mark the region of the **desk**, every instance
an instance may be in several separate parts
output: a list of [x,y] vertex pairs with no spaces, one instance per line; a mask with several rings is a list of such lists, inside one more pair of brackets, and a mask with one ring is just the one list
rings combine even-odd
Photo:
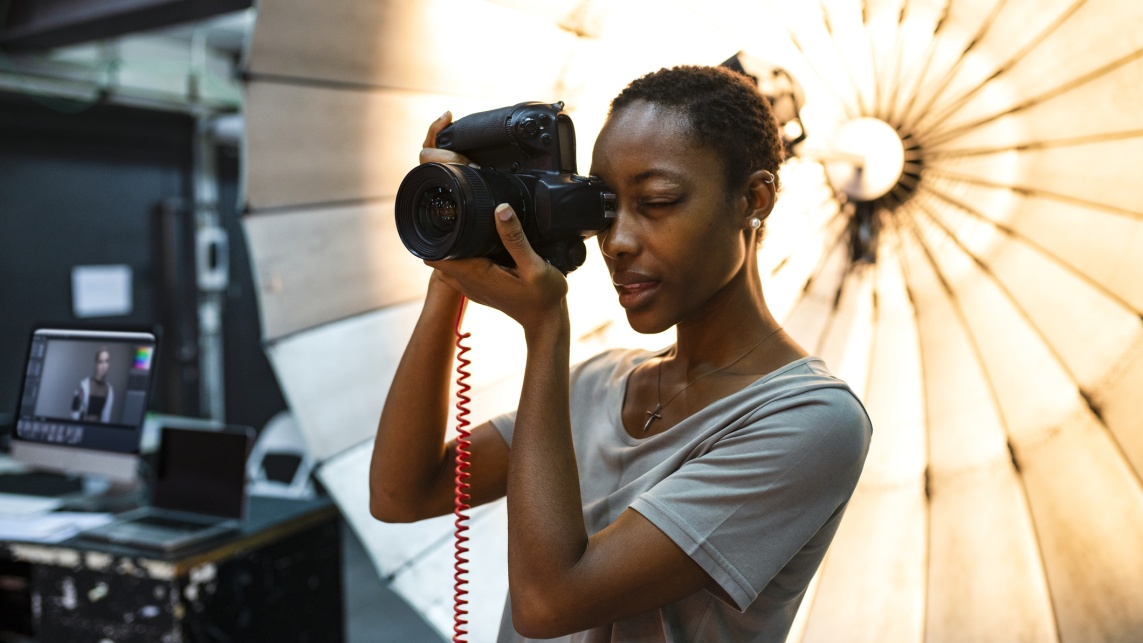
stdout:
[[274,498],[251,497],[247,522],[238,534],[171,554],[72,539],[56,544],[6,543],[0,545],[14,562],[28,565],[33,629],[42,643],[112,640],[117,643],[219,641],[249,642],[336,641],[343,640],[340,517],[328,499],[304,501]]

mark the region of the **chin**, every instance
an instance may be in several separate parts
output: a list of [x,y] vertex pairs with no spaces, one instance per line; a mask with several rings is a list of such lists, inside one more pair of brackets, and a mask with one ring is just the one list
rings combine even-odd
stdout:
[[661,333],[673,328],[674,324],[660,319],[656,319],[649,311],[627,311],[626,316],[630,327],[639,334],[650,335]]

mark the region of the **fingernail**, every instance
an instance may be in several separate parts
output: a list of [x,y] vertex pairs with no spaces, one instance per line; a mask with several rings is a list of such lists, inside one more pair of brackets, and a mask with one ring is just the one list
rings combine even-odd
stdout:
[[506,204],[502,204],[497,207],[495,212],[500,221],[506,222],[510,220],[512,215],[512,211],[510,207]]
[[448,118],[451,114],[451,110],[447,110],[437,119],[439,120],[443,120]]

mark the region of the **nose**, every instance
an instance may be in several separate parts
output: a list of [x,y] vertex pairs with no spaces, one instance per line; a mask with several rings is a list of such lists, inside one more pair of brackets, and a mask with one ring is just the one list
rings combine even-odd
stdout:
[[638,234],[638,225],[635,217],[630,214],[624,207],[620,206],[612,223],[599,237],[599,245],[602,253],[606,258],[613,259],[636,253],[640,246]]

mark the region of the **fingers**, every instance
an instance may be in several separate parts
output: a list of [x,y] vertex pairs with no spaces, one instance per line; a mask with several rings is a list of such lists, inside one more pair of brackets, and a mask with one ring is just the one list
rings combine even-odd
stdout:
[[453,151],[433,148],[425,148],[420,151],[419,162],[422,164],[430,162],[447,163],[470,164],[470,160],[466,157]]
[[452,116],[451,111],[447,111],[436,119],[430,126],[423,144],[422,148],[436,148],[436,138],[439,133],[452,122]]
[[519,219],[509,204],[501,203],[495,210],[495,223],[501,240],[519,269],[545,269],[545,263],[535,252],[528,241]]
[[419,156],[419,163],[423,164],[431,162],[464,164],[478,167],[466,157],[456,152],[436,148],[436,136],[453,122],[451,111],[446,111],[430,125]]

